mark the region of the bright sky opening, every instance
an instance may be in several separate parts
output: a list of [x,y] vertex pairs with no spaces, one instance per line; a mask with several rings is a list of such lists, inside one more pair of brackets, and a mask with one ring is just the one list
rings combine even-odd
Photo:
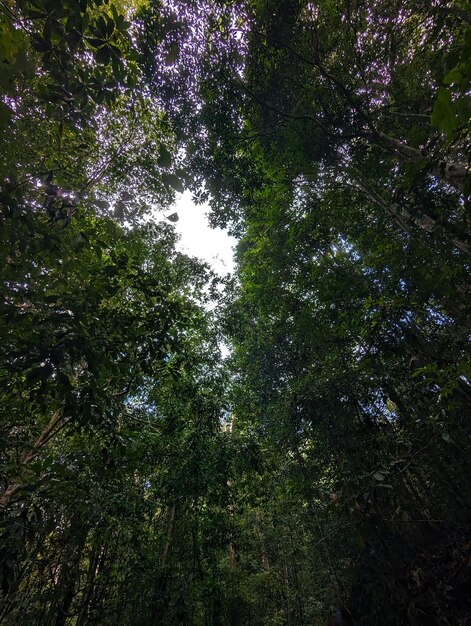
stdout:
[[233,249],[236,242],[235,238],[230,236],[223,229],[210,227],[207,215],[210,208],[206,205],[195,205],[192,200],[191,193],[187,192],[178,195],[175,205],[166,214],[170,214],[174,211],[178,213],[179,219],[174,225],[181,238],[177,246],[180,251],[199,258],[209,263],[214,270],[221,275],[234,272]]

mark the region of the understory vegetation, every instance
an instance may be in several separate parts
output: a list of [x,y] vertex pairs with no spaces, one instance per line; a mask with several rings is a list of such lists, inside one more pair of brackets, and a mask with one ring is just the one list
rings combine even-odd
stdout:
[[[0,0],[0,624],[22,626],[322,626],[329,624],[385,626],[464,626],[471,623],[470,303],[471,3],[465,0]],[[175,228],[162,218],[184,189],[209,207],[209,220],[237,237],[235,273],[222,277],[206,264],[178,251]]]

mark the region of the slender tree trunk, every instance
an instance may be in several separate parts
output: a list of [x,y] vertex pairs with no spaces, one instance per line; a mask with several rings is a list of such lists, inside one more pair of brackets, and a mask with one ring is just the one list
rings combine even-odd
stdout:
[[287,626],[291,626],[292,622],[291,621],[291,605],[290,590],[288,570],[288,566],[285,561],[284,568],[285,589],[286,599],[286,620]]
[[69,540],[72,544],[71,549],[66,551],[64,561],[61,569],[60,578],[58,586],[60,595],[58,606],[58,610],[54,626],[65,626],[69,615],[70,608],[74,599],[77,584],[80,574],[80,566],[83,550],[88,532],[88,528],[82,524],[80,518],[75,518],[71,524]]
[[408,145],[401,141],[379,131],[366,136],[373,143],[386,148],[395,154],[401,161],[408,161],[425,162],[429,167],[430,173],[438,179],[451,185],[461,193],[464,193],[464,188],[465,180],[471,176],[471,171],[470,166],[462,163],[455,163],[447,161],[441,161],[437,162],[432,160],[418,149]]
[[169,516],[167,528],[167,534],[166,541],[163,552],[162,557],[162,567],[164,567],[172,548],[173,541],[173,537],[175,526],[176,505],[175,500],[171,506],[169,512]]
[[382,196],[361,181],[354,179],[353,186],[363,193],[370,201],[378,206],[391,216],[403,231],[412,234],[412,227],[416,227],[421,231],[428,234],[440,227],[445,231],[449,239],[457,248],[463,252],[467,253],[471,250],[469,244],[460,237],[454,230],[453,225],[444,224],[438,224],[436,220],[430,216],[424,213],[413,215],[406,209],[389,200],[385,200]]
[[77,622],[77,626],[85,626],[92,614],[91,608],[92,608],[96,585],[96,580],[105,563],[107,554],[107,547],[106,546],[99,545],[94,551],[90,561],[87,579],[86,589]]
[[[229,542],[229,567],[234,570],[236,563],[236,555],[235,546],[233,540],[232,531]],[[234,505],[231,498],[227,507],[227,512],[230,519],[232,519],[234,515]],[[230,480],[227,480],[227,486],[230,491],[232,484]],[[231,426],[232,428],[232,421]]]
[[63,416],[61,411],[57,410],[52,416],[48,424],[31,448],[31,450],[24,454],[21,459],[19,472],[18,476],[13,479],[11,483],[0,497],[0,511],[8,507],[12,499],[21,488],[24,472],[28,465],[36,458],[39,451],[49,440],[53,436],[53,432],[56,428]]
[[159,626],[164,620],[167,609],[167,605],[166,600],[168,581],[167,562],[172,549],[176,517],[176,501],[173,501],[168,512],[166,539],[162,555],[160,570],[156,577],[154,592],[153,608],[151,617],[152,621],[152,626]]

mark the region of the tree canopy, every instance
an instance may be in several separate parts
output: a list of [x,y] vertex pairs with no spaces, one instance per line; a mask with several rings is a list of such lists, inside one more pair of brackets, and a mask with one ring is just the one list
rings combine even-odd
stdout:
[[[469,346],[471,4],[466,0],[338,0],[198,0],[0,0],[0,310],[0,623],[46,626],[152,626],[463,625],[470,622],[470,430],[471,382]],[[204,262],[178,252],[176,229],[162,219],[182,191],[191,190],[195,203],[209,203],[211,223],[237,236],[235,273],[221,278]]]

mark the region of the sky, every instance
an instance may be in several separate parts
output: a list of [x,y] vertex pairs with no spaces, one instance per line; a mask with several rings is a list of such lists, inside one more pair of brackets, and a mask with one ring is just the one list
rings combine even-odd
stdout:
[[169,215],[174,212],[178,212],[179,220],[174,225],[181,238],[177,246],[179,250],[208,262],[215,271],[222,275],[233,272],[234,268],[233,257],[233,247],[237,241],[223,230],[210,228],[206,213],[210,210],[207,205],[196,205],[192,202],[191,193],[187,191],[182,194],[177,194],[176,204],[164,214]]
[[[228,235],[226,231],[218,228],[214,229],[210,227],[208,219],[205,214],[209,211],[208,205],[195,205],[192,200],[191,193],[187,191],[182,194],[177,194],[176,203],[163,215],[170,215],[174,212],[178,212],[179,220],[173,224],[180,235],[180,240],[177,244],[177,249],[192,256],[196,256],[209,263],[214,270],[221,275],[234,272],[233,249],[236,242],[235,238]],[[222,342],[220,346],[222,358],[227,357],[230,353],[230,347]]]

